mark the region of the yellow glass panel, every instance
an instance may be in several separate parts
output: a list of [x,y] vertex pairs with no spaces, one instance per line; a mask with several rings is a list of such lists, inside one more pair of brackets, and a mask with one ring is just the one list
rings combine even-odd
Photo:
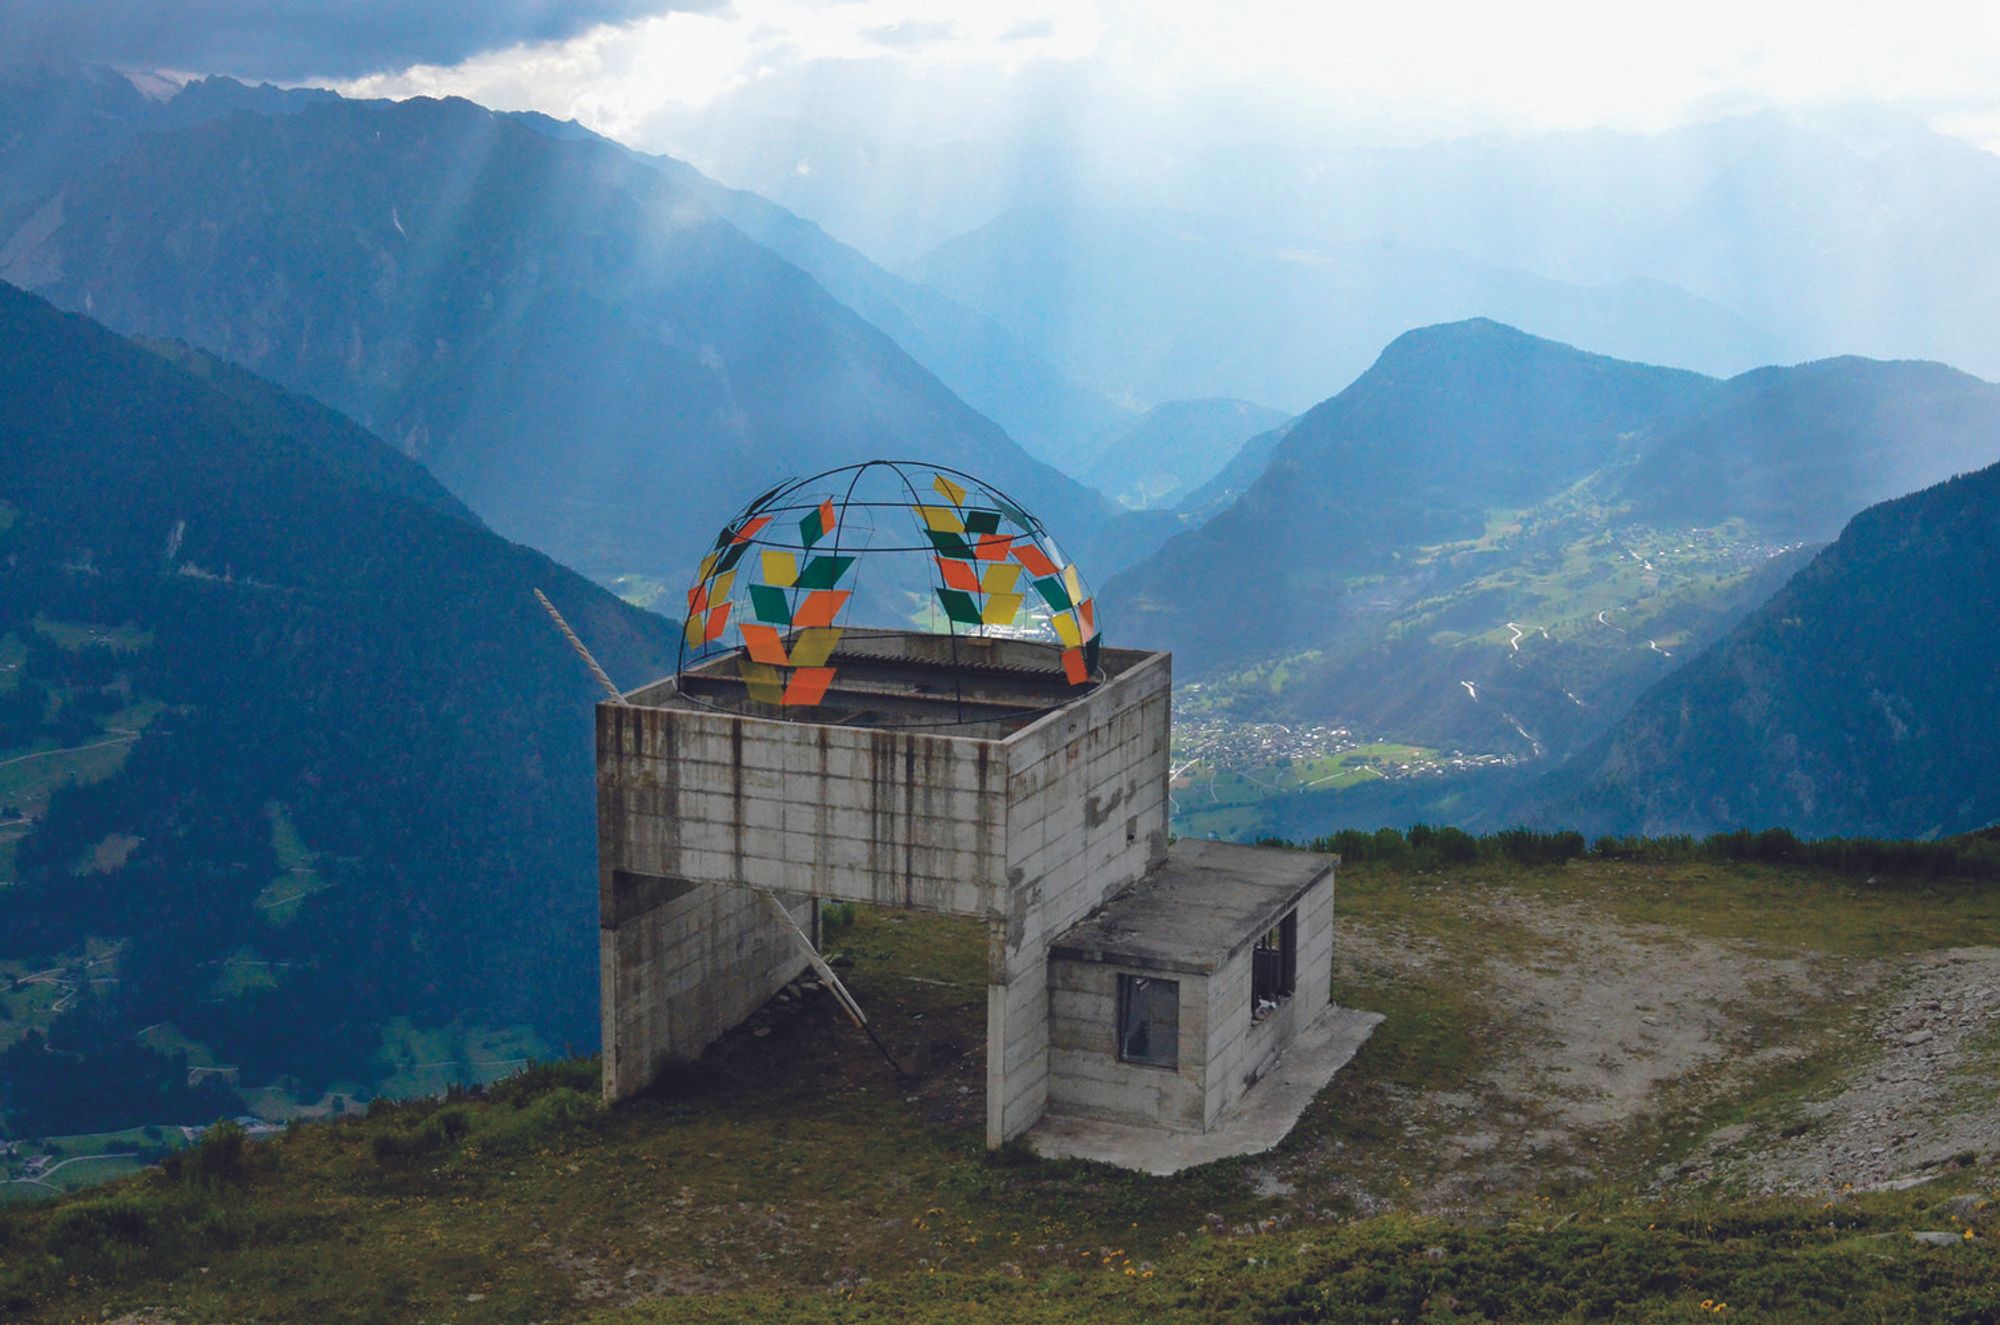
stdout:
[[1009,593],[995,593],[987,595],[982,614],[982,623],[988,625],[1011,625],[1019,612],[1023,600],[1022,595]]
[[737,571],[733,569],[716,578],[710,590],[710,601],[712,605],[721,603],[727,599]]
[[754,662],[745,658],[739,660],[739,671],[749,696],[753,701],[776,706],[782,703],[784,688],[783,674],[779,668],[768,664]]
[[1073,611],[1056,612],[1052,617],[1052,625],[1064,645],[1070,648],[1080,647],[1082,640],[1082,635]]
[[688,647],[698,649],[705,643],[706,633],[706,612],[696,612],[689,615],[686,622],[684,633]]
[[956,506],[963,506],[966,496],[966,489],[943,475],[935,475],[933,487]]
[[760,554],[765,584],[780,588],[791,587],[797,581],[798,567],[796,558],[791,552],[777,551],[765,551]]
[[789,652],[792,665],[796,667],[824,667],[844,630],[838,627],[813,627],[800,631],[792,640]]
[[697,576],[698,581],[706,580],[713,570],[720,556],[720,551],[714,551],[705,556],[700,564]]
[[962,533],[964,529],[963,521],[957,512],[947,507],[920,505],[913,509],[932,531]]
[[1011,563],[996,563],[987,567],[981,579],[981,590],[989,594],[1005,594],[1013,592],[1022,567]]
[[1085,596],[1079,579],[1073,563],[1063,567],[1063,579],[1073,603],[1082,601]]

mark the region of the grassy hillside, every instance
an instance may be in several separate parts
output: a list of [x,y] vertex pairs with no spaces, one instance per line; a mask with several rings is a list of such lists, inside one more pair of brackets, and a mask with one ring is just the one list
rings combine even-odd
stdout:
[[[603,1112],[590,1062],[554,1063],[473,1095],[388,1106],[244,1147],[220,1132],[169,1167],[79,1197],[0,1213],[0,1314],[32,1323],[132,1313],[149,1321],[384,1319],[493,1321],[982,1320],[1198,1321],[1989,1320],[2000,1307],[2000,1138],[1993,1123],[2000,1026],[1974,994],[2000,975],[2000,895],[1991,884],[1854,876],[1698,856],[1516,864],[1495,853],[1458,865],[1406,844],[1398,858],[1343,868],[1334,994],[1388,1018],[1278,1151],[1162,1180],[980,1147],[983,940],[974,925],[865,909],[833,943],[854,958],[850,984],[914,1079],[900,1080],[826,1004],[768,1014],[646,1098]],[[1875,1083],[1885,1066],[1930,1094],[1877,1139],[1867,1109],[1824,1109]],[[1934,1036],[1914,1049],[1883,1025],[1933,1001]]]

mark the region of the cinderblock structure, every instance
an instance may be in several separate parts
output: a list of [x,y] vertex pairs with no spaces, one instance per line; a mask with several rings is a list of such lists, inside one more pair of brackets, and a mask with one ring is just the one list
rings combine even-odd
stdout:
[[[596,708],[604,1091],[613,1100],[643,1089],[669,1064],[692,1061],[803,969],[801,934],[769,905],[774,898],[809,932],[817,898],[918,909],[976,919],[987,935],[986,1135],[990,1146],[1022,1135],[1049,1111],[1200,1132],[1215,1126],[1290,1040],[1328,1004],[1332,942],[1332,858],[1211,843],[1168,844],[1171,658],[1165,653],[1103,647],[1086,587],[1033,517],[963,474],[926,473],[927,491],[900,465],[876,462],[772,490],[723,530],[688,594],[688,657],[677,674]],[[840,619],[859,577],[850,532],[879,533],[881,508],[914,520],[923,541],[875,549],[934,561],[946,631],[847,628]],[[893,473],[902,495],[868,503],[854,487],[877,468]],[[882,610],[904,612],[927,595],[881,593]]]

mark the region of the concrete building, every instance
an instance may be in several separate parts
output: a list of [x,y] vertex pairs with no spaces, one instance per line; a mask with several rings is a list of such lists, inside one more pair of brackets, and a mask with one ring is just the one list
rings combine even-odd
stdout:
[[[795,487],[774,489],[724,530],[689,594],[688,638],[696,653],[677,673],[596,708],[604,1095],[613,1101],[647,1087],[667,1065],[690,1061],[802,971],[816,898],[911,908],[977,919],[987,930],[986,1141],[995,1147],[1047,1122],[1053,1153],[1088,1153],[1166,1171],[1204,1150],[1150,1154],[1152,1135],[1220,1135],[1232,1118],[1256,1116],[1257,1085],[1291,1044],[1329,1034],[1335,859],[1306,853],[1168,839],[1171,658],[1165,653],[1103,647],[1082,583],[1032,517],[947,470],[934,478],[946,505],[913,505],[929,541],[916,547],[968,589],[937,591],[953,618],[1001,625],[966,634],[832,627],[847,592],[817,610],[854,557],[799,562],[828,530],[857,522],[825,496],[787,502]],[[733,574],[774,513],[803,512],[798,553],[764,554],[755,625],[741,624],[741,647],[720,645],[730,620],[748,621]],[[1055,613],[1052,641],[1023,638],[1013,556]],[[1258,1123],[1253,1149],[1275,1144],[1317,1087],[1283,1089],[1282,1128]],[[1137,1142],[1090,1132],[1094,1124],[1141,1129]]]
[[[851,630],[834,656],[840,674],[807,721],[732,712],[730,654],[597,707],[597,731],[604,1085],[608,1100],[643,1090],[667,1064],[691,1061],[802,970],[796,937],[751,890],[774,892],[806,927],[813,897],[976,917],[988,928],[987,1141],[994,1146],[1023,1134],[1049,1111],[1200,1131],[1214,1127],[1306,1025],[1329,1009],[1335,862],[1327,856],[1206,842],[1167,842],[1171,656],[1104,648],[1101,681],[1075,697],[1039,644],[981,639],[954,664],[941,636]],[[1170,988],[1177,1036],[1170,1055],[1135,1039]],[[976,716],[941,733],[906,724],[970,709]]]

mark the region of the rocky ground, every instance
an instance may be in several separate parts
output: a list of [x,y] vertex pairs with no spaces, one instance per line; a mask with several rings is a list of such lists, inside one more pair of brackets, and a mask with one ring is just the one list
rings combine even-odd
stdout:
[[1894,957],[1860,957],[1697,936],[1682,928],[1610,919],[1601,909],[1490,888],[1456,898],[1465,941],[1349,916],[1339,923],[1337,985],[1451,988],[1484,1013],[1464,1076],[1416,1089],[1390,1082],[1334,1093],[1331,1109],[1379,1111],[1394,1121],[1321,1140],[1270,1161],[1259,1182],[1373,1209],[1412,1203],[1439,1212],[1472,1211],[1498,1198],[1608,1181],[1663,1192],[1707,1185],[1731,1192],[1819,1192],[1918,1182],[1955,1162],[1999,1159],[2000,947],[1965,948]]

